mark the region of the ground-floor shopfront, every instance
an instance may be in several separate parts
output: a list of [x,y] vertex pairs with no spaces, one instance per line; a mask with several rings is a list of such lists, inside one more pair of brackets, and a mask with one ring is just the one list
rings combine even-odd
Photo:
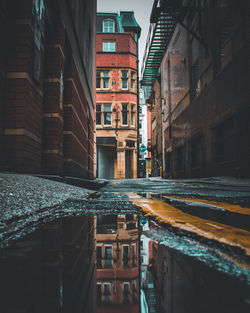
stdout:
[[100,178],[110,179],[114,179],[137,178],[137,148],[136,141],[129,138],[120,142],[116,137],[97,137],[97,177]]

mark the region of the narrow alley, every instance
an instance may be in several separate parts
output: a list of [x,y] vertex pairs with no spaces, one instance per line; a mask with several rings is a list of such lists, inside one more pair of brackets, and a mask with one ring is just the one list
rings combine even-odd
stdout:
[[250,308],[250,19],[250,0],[240,0],[0,0],[0,312],[7,313],[250,313]]

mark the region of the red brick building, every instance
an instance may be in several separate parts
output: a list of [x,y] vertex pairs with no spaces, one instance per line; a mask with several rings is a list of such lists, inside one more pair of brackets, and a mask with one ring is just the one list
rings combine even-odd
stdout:
[[118,312],[123,313],[127,312],[134,313],[140,313],[140,307],[139,301],[140,297],[139,250],[140,237],[138,227],[139,220],[137,215],[132,214],[126,215],[114,215],[98,216],[96,220],[96,268],[97,313],[114,313]]
[[133,178],[137,177],[137,158],[138,136],[138,119],[137,115],[138,99],[138,86],[137,82],[138,72],[138,41],[140,34],[140,28],[135,19],[133,12],[120,12],[120,16],[116,13],[97,13],[96,59],[96,116],[97,170],[97,176],[104,178]]
[[95,23],[96,1],[58,1],[34,0],[12,1],[2,0],[0,6],[0,101],[0,169],[17,172],[46,174],[63,176],[94,177],[94,95],[95,51]]

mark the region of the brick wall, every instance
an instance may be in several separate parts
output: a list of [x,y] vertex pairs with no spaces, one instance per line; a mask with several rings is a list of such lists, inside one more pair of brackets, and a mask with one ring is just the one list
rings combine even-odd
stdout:
[[[94,93],[90,90],[93,83],[84,70],[84,65],[80,57],[80,51],[75,43],[79,40],[72,31],[74,24],[67,24],[64,19],[71,13],[63,5],[64,1],[60,2],[61,10],[50,3],[46,8],[45,27],[42,32],[42,25],[37,33],[36,15],[34,12],[32,0],[19,1],[15,0],[12,7],[6,0],[0,6],[1,15],[0,22],[1,29],[0,38],[1,51],[0,58],[0,151],[0,168],[6,170],[28,173],[37,173],[86,177],[93,177],[94,157],[94,131],[93,110]],[[90,0],[85,3],[94,16],[95,7]],[[94,20],[86,26],[94,28]],[[94,56],[90,55],[88,61],[93,62]],[[65,70],[65,62],[72,65]],[[41,29],[42,36],[40,42],[38,33]],[[2,29],[7,29],[7,35],[3,34]],[[41,60],[39,77],[39,54]],[[36,52],[40,48],[40,54]]]

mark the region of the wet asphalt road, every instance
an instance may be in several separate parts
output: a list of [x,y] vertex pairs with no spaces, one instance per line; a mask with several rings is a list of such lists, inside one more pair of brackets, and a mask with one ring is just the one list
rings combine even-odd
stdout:
[[[128,196],[134,195],[140,197],[156,198],[165,201],[161,196],[181,196],[187,198],[213,200],[235,204],[239,204],[246,208],[250,208],[250,180],[242,180],[231,178],[210,178],[186,180],[167,180],[159,178],[118,180],[104,181],[97,180],[95,189],[95,181],[90,184],[85,183],[85,188],[70,185],[32,176],[12,174],[0,174],[0,241],[1,247],[8,246],[14,241],[25,236],[47,223],[56,219],[69,216],[107,214],[124,214],[137,213],[144,215],[143,211],[129,200]],[[200,258],[204,262],[229,273],[234,273],[236,277],[245,281],[250,284],[250,262],[241,251],[206,238],[201,236],[200,238],[178,228],[173,228],[168,225],[161,225],[159,231],[153,234],[157,240],[162,241],[173,248],[193,257]],[[213,218],[203,215],[200,205],[193,204],[184,206],[179,199],[174,201],[174,206],[186,213],[204,218],[213,221],[218,222],[214,213]],[[246,222],[246,215],[244,215],[236,226],[246,230],[245,224],[241,221]],[[219,212],[219,221],[230,225]],[[221,263],[222,252],[225,257]],[[154,216],[149,217],[154,221]],[[91,185],[92,190],[88,189]]]

